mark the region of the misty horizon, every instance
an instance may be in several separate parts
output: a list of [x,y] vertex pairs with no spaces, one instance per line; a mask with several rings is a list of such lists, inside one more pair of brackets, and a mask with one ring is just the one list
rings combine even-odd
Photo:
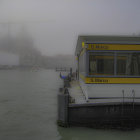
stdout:
[[58,54],[67,54],[74,55],[74,51],[76,46],[77,38],[78,40],[78,35],[139,35],[140,33],[139,25],[140,23],[139,15],[140,11],[139,7],[140,1],[136,0],[132,2],[131,0],[121,1],[122,0],[117,1],[107,0],[108,1],[98,0],[93,1],[87,0],[66,0],[68,1],[62,0],[36,0],[38,1],[30,0],[0,0],[0,34],[1,32],[0,38],[5,35],[5,36],[9,34],[14,37],[18,36],[21,31],[23,26],[24,26],[29,35],[32,39],[35,47],[39,49],[43,55],[50,56],[54,56]]

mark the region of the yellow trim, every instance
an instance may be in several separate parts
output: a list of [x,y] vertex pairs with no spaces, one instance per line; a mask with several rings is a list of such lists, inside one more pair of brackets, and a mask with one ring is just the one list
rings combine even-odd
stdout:
[[85,44],[86,43],[82,42],[82,48],[85,48]]
[[79,75],[82,80],[87,84],[140,84],[140,78],[123,78],[125,77],[120,78],[116,77],[109,78],[99,77],[101,78],[97,78],[93,77],[95,78],[86,77],[80,73]]
[[96,83],[111,84],[140,84],[140,78],[92,78],[86,77],[85,79],[85,83],[95,83],[96,85]]
[[140,51],[140,44],[136,45],[137,44],[132,45],[134,44],[88,44],[87,50],[135,50]]

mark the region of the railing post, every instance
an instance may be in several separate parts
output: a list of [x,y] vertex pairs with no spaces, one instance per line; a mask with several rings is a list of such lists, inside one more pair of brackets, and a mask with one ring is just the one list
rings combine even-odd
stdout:
[[124,114],[124,90],[122,90],[123,97],[122,108],[122,117]]
[[133,96],[133,111],[134,109],[135,97],[135,92],[133,88],[132,92]]
[[59,126],[68,127],[68,112],[69,98],[69,92],[67,88],[65,88],[64,91],[64,93],[60,92],[58,95],[58,121],[57,122]]

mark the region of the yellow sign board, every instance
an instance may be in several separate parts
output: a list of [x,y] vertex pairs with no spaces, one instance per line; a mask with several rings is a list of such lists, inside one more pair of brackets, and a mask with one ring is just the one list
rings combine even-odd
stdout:
[[88,44],[87,50],[136,50],[140,51],[140,44],[133,44],[135,45],[131,44]]
[[80,73],[80,78],[87,84],[140,84],[140,78],[128,78],[120,77],[122,78],[116,77],[111,77],[113,78],[107,77],[108,78],[102,77],[98,78],[92,77],[86,77],[81,74]]
[[140,78],[119,78],[115,77],[111,78],[92,78],[86,77],[85,79],[85,83],[90,83],[88,84],[93,83],[97,84],[96,83],[100,84],[104,83],[102,84],[140,84]]

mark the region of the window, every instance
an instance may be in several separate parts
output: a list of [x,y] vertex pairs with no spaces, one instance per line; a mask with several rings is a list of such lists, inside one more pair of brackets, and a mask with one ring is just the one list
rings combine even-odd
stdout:
[[117,56],[117,75],[121,75],[140,76],[140,53],[118,53]]
[[89,56],[89,75],[114,75],[114,53],[90,53]]
[[114,52],[108,53],[104,52],[98,53],[100,52],[94,53],[96,52],[90,52],[89,55],[89,75],[98,76],[96,75],[103,76],[140,76],[140,52],[126,52],[122,51],[124,52]]

